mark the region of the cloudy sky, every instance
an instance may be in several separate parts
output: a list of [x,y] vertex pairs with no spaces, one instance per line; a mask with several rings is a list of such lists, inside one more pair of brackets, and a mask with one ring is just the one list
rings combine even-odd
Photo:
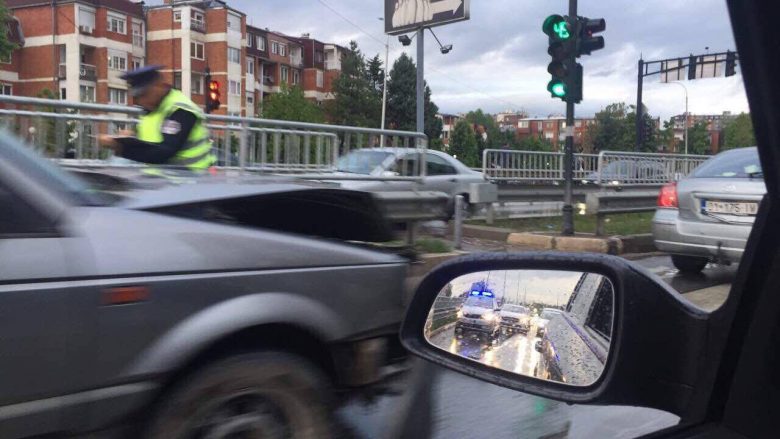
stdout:
[[[563,0],[471,0],[471,20],[434,29],[443,44],[453,44],[454,49],[449,55],[441,55],[434,39],[426,33],[426,78],[433,91],[433,98],[442,111],[455,113],[480,108],[490,112],[523,108],[533,116],[565,112],[564,104],[549,97],[545,87],[550,77],[545,70],[550,57],[546,54],[547,38],[541,31],[541,22],[551,13],[565,14],[567,2]],[[685,56],[691,53],[719,52],[735,48],[724,0],[579,0],[580,15],[606,18],[606,48],[580,59],[585,71],[584,101],[577,109],[579,115],[591,115],[607,104],[618,101],[635,102],[637,61],[641,53],[646,60]],[[377,19],[383,15],[383,0],[227,0],[228,4],[247,13],[249,23],[259,27],[266,27],[293,35],[308,33],[320,40],[346,45],[354,39],[368,55],[384,52],[384,24]],[[687,82],[690,99],[690,111],[697,114],[748,111],[741,75],[734,77]],[[645,80],[644,101],[652,114],[666,117],[684,112],[684,92],[680,86],[660,84],[656,76]],[[391,38],[390,64],[404,49],[395,38]]]

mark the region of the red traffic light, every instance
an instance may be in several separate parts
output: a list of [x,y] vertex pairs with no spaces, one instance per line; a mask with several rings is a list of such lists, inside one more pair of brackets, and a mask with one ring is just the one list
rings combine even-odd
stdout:
[[209,89],[213,91],[218,91],[219,89],[219,83],[216,81],[213,80],[209,82]]

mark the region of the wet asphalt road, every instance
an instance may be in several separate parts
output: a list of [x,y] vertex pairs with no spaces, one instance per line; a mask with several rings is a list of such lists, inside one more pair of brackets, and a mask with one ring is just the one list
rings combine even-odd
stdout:
[[[679,421],[675,415],[657,410],[636,407],[569,405],[489,384],[431,364],[432,374],[426,381],[430,388],[430,403],[423,397],[415,396],[416,404],[412,404],[409,417],[404,421],[395,412],[410,388],[410,374],[400,378],[391,386],[399,395],[382,397],[373,404],[363,405],[355,403],[341,411],[342,418],[357,438],[386,438],[389,429],[399,422],[407,422],[411,425],[431,427],[413,429],[414,434],[430,430],[430,437],[438,439],[453,438],[530,438],[632,438],[674,425]],[[683,294],[719,286],[724,293],[722,297],[704,299],[717,302],[710,309],[716,308],[723,299],[736,272],[737,266],[726,267],[710,265],[699,275],[682,275],[675,270],[668,256],[654,256],[634,260]],[[492,361],[497,361],[513,370],[519,366],[524,372],[536,360],[503,354],[499,345],[494,351]],[[445,348],[474,352],[474,347],[469,340],[459,346]],[[504,341],[521,344],[529,336],[520,334]],[[442,332],[438,341],[444,344],[453,339]],[[686,297],[696,297],[696,293]]]

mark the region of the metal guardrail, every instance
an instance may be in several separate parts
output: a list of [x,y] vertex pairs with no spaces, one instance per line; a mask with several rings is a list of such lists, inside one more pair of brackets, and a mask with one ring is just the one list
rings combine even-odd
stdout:
[[604,222],[606,215],[615,214],[656,211],[657,205],[658,191],[645,191],[615,192],[596,192],[587,194],[586,199],[586,209],[589,214],[595,214],[597,219],[596,228],[596,236],[604,236]]
[[[689,174],[699,165],[709,158],[708,156],[673,154],[637,153],[615,151],[603,151],[598,154],[574,154],[574,178],[575,182],[605,186],[650,186],[661,185]],[[500,182],[535,183],[559,184],[564,181],[563,152],[545,152],[487,149],[483,153],[483,173],[488,181]]]
[[[206,115],[212,141],[221,167],[242,172],[298,174],[300,178],[323,178],[323,174],[333,174],[338,159],[355,150],[373,147],[410,148],[423,149],[427,147],[427,137],[422,133],[275,120],[234,116]],[[122,129],[129,129],[137,123],[141,110],[137,107],[96,104],[13,96],[0,96],[0,124],[26,141],[45,156],[56,159],[83,160],[86,166],[127,166],[113,161],[110,151],[100,148],[97,139],[100,134],[113,134]],[[326,175],[329,180],[349,180],[356,179],[418,181],[425,176],[425,153],[408,176]]]

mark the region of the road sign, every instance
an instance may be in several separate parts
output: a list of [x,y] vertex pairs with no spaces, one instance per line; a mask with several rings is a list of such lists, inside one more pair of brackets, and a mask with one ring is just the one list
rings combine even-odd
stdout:
[[391,35],[403,34],[424,27],[432,27],[469,19],[469,0],[385,0],[385,33]]

